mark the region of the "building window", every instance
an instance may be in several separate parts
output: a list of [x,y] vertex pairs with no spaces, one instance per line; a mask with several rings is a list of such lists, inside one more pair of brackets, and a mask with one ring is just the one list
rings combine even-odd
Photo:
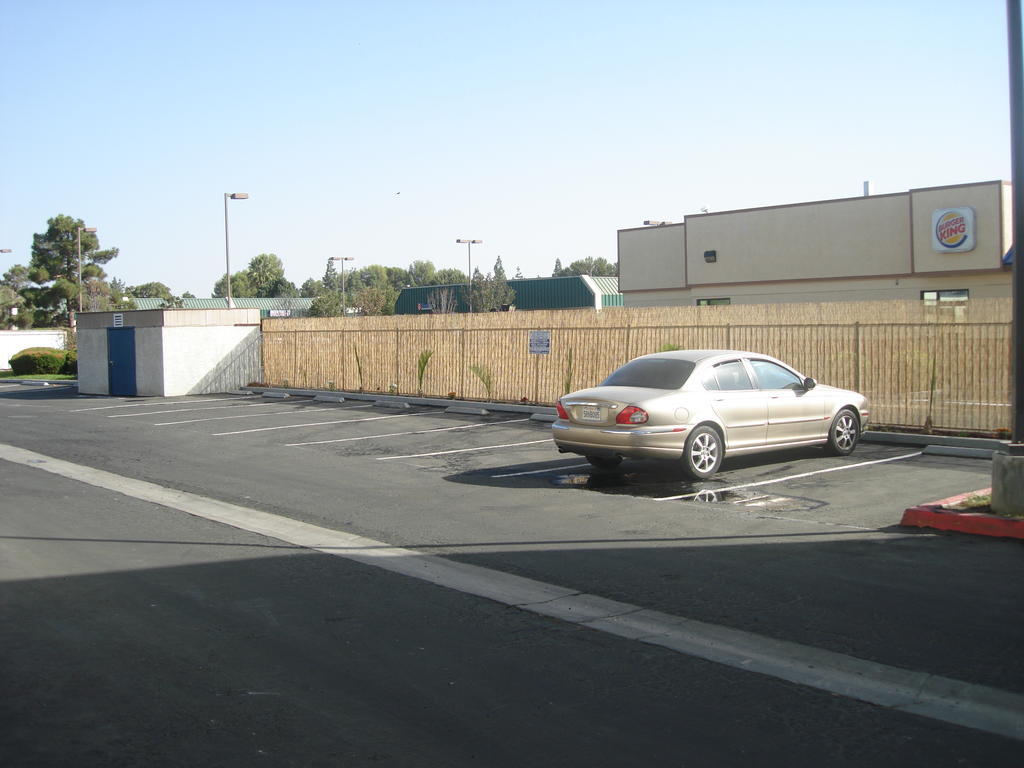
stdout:
[[969,290],[965,289],[950,289],[946,290],[927,290],[921,291],[921,298],[926,306],[953,306],[966,303],[969,297]]
[[696,306],[703,306],[730,305],[732,300],[729,298],[701,298],[696,300]]

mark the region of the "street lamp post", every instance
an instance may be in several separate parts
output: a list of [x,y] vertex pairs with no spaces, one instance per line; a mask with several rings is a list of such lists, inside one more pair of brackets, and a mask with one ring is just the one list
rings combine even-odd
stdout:
[[344,261],[353,261],[355,257],[329,257],[328,261],[341,261],[341,272],[340,270],[341,281],[342,317],[345,317],[346,311],[345,273]]
[[77,229],[76,241],[77,245],[77,265],[78,287],[78,311],[80,314],[83,310],[82,264],[81,235],[83,231],[87,233],[95,233],[98,229],[94,227],[85,227],[79,226]]
[[229,247],[228,222],[228,199],[237,200],[248,199],[248,193],[224,193],[225,242],[226,266],[227,298],[227,304],[229,308],[234,308],[234,306],[231,289],[231,281]]
[[483,240],[475,239],[457,239],[455,243],[460,244],[464,243],[467,244],[468,274],[468,291],[467,296],[469,312],[472,313],[472,286],[473,276],[472,272],[471,249],[472,244],[481,244]]

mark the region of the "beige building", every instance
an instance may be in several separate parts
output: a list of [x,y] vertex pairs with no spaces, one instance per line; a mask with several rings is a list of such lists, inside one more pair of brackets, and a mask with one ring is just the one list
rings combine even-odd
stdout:
[[1011,185],[1003,180],[950,186],[916,189],[906,192],[687,216],[683,223],[619,230],[618,235],[619,285],[627,307],[678,305],[919,299],[927,301],[962,301],[969,299],[1011,296],[1010,269],[1002,263],[1011,243]]

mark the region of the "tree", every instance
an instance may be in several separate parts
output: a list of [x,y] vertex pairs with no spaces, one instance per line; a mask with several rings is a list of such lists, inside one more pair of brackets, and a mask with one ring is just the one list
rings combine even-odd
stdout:
[[249,284],[254,296],[265,298],[298,296],[298,291],[294,285],[284,277],[284,267],[280,258],[272,253],[262,253],[252,259],[247,268]]
[[281,276],[259,293],[260,296],[271,298],[294,298],[299,296],[299,291],[292,282]]
[[[256,295],[250,283],[248,271],[241,271],[231,275],[231,292],[233,298],[251,298]],[[227,297],[227,280],[225,274],[215,284],[213,290],[213,297]]]
[[[231,277],[231,293],[233,298],[251,298],[256,297],[275,298],[299,297],[299,291],[292,282],[284,278],[284,267],[279,257],[271,253],[263,253],[253,258],[245,270],[235,273]],[[213,297],[225,297],[227,293],[227,285],[225,275],[214,284]]]
[[299,296],[307,298],[314,298],[323,294],[327,291],[325,282],[320,280],[315,280],[309,277],[302,285],[299,290]]
[[392,287],[399,291],[403,288],[411,284],[410,275],[408,270],[398,267],[384,267],[387,275],[387,281]]
[[437,284],[436,279],[437,271],[432,261],[418,260],[411,263],[408,270],[409,283],[414,286],[425,286]]
[[[34,286],[24,288],[22,293],[27,305],[32,307],[35,325],[70,324],[71,310],[76,305],[78,295],[86,293],[85,286],[79,284],[79,273],[83,281],[97,281],[90,288],[90,295],[102,295],[106,274],[100,265],[107,263],[118,255],[118,248],[99,250],[99,241],[95,233],[85,232],[83,220],[60,214],[48,220],[46,232],[33,234],[32,254],[27,276]],[[79,260],[79,241],[81,246],[81,264]]]
[[377,264],[372,264],[357,270],[353,270],[351,274],[351,279],[358,282],[359,287],[368,286],[379,287],[387,285],[391,285],[389,278],[388,268]]
[[428,295],[427,300],[431,307],[432,314],[449,314],[454,313],[458,303],[458,293],[455,287],[445,285],[437,288]]
[[390,315],[394,313],[394,306],[399,294],[398,290],[389,284],[377,285],[367,285],[361,288],[353,297],[353,303],[364,315]]
[[332,260],[328,260],[324,275],[321,282],[323,291],[332,291],[336,292],[340,290],[340,276],[335,267],[335,262]]
[[493,274],[495,279],[508,280],[503,266],[502,260],[500,255],[498,255],[494,266],[494,270]]
[[311,303],[309,311],[310,316],[317,317],[333,317],[342,315],[342,306],[340,294],[336,291],[330,291],[316,296]]
[[450,268],[437,270],[434,277],[436,285],[454,285],[467,283],[467,278],[466,274],[457,269]]
[[[150,282],[135,286],[131,286],[123,291],[135,298],[160,298],[169,301],[173,299],[173,295],[169,287],[162,283],[158,282]],[[114,288],[114,282],[121,282],[115,280],[111,285],[112,289]]]
[[3,276],[1,284],[6,286],[17,292],[19,292],[30,285],[30,281],[28,275],[29,269],[23,265],[17,264],[11,267]]
[[31,314],[22,311],[25,301],[14,289],[7,285],[0,285],[0,329],[20,327],[24,329],[31,321]]
[[473,312],[480,312],[499,311],[505,305],[512,305],[515,300],[515,290],[509,286],[505,277],[499,256],[495,264],[495,271],[483,276],[477,268],[474,272],[473,282],[471,291]]
[[562,268],[560,260],[556,259],[553,277],[580,275],[605,276],[618,276],[618,266],[612,264],[602,257],[588,257],[572,262],[567,268]]

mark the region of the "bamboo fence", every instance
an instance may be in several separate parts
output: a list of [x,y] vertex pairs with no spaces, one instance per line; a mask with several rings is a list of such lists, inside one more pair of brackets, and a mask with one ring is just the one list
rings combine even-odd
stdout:
[[[599,312],[588,310],[343,318],[268,318],[263,321],[263,383],[273,386],[551,404],[565,392],[599,384],[612,370],[632,358],[672,344],[680,348],[739,349],[774,355],[823,383],[864,392],[871,400],[872,424],[998,434],[1010,425],[1010,299],[973,299],[965,306],[933,307],[910,301],[654,308],[609,308]],[[550,353],[530,354],[530,331],[550,331]],[[417,362],[424,349],[433,351],[420,382]]]

